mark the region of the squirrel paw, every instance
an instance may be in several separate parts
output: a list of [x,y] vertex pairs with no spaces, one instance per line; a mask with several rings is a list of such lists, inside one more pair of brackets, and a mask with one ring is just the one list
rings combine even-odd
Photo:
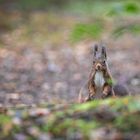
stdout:
[[88,97],[86,97],[85,100],[85,102],[89,101],[94,100],[94,97],[92,96]]
[[103,99],[107,98],[108,95],[107,95],[103,93],[104,94],[100,97]]

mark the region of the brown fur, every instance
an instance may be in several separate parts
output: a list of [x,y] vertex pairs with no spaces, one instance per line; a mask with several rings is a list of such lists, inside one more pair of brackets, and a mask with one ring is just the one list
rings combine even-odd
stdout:
[[[109,71],[110,70],[107,70],[103,72],[103,74],[105,82],[102,88],[102,98],[105,98],[109,96],[115,96],[114,93],[112,86],[113,88],[113,81],[112,83],[113,80],[111,75]],[[88,101],[89,100],[94,99],[94,95],[96,94],[96,86],[94,82],[95,74],[95,69],[92,69],[88,83],[89,96],[88,97],[86,100]],[[110,82],[111,83],[108,82],[109,80]]]
[[107,56],[105,47],[101,46],[101,52],[99,52],[99,48],[98,45],[95,45],[94,50],[93,63],[91,72],[89,77],[88,84],[88,90],[89,92],[87,97],[83,100],[82,98],[82,94],[80,92],[79,96],[80,95],[79,102],[83,102],[88,101],[95,99],[96,99],[96,95],[100,93],[97,93],[97,87],[94,81],[95,79],[95,75],[97,71],[101,71],[103,75],[104,81],[104,83],[102,87],[100,87],[101,93],[100,92],[101,96],[102,97],[98,97],[103,99],[109,97],[123,96],[128,95],[128,92],[124,86],[116,85],[114,87],[113,80],[113,79],[110,73],[110,71],[108,67],[107,60]]

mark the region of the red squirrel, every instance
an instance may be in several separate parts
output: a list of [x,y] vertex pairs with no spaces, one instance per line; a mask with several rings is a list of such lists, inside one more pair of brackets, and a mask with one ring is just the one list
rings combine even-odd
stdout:
[[79,94],[79,102],[84,102],[96,99],[103,99],[109,97],[117,97],[129,95],[128,91],[125,86],[124,86],[120,84],[114,84],[112,76],[109,69],[107,61],[107,57],[106,48],[103,46],[95,45],[94,47],[93,60],[92,67],[89,78],[87,85],[88,87],[88,95],[84,100],[82,97],[81,91]]

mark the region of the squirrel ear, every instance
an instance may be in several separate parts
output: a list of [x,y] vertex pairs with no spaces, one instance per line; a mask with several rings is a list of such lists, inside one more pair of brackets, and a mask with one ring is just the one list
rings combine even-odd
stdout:
[[106,59],[107,57],[106,50],[105,46],[102,46],[102,54]]
[[98,46],[99,45],[95,44],[94,49],[94,56],[96,56],[96,52],[98,51]]

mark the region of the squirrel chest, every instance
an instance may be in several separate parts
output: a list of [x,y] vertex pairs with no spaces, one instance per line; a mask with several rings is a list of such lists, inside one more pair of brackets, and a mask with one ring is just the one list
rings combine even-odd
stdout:
[[101,72],[96,72],[94,80],[94,82],[96,86],[96,87],[101,88],[102,88],[105,82],[103,75],[103,73]]
[[105,80],[102,72],[96,72],[94,79],[94,83],[96,87],[96,95],[94,96],[98,96],[95,98],[100,98],[100,97],[102,94],[102,88],[105,82]]

